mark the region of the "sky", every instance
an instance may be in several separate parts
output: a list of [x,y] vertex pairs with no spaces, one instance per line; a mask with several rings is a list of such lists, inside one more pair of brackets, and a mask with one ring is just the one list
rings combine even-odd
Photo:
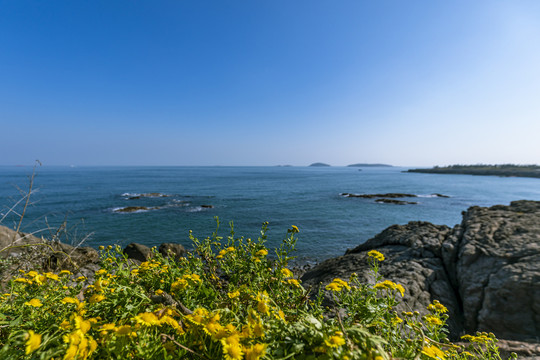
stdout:
[[267,166],[288,164],[302,166],[318,161],[337,166],[359,163],[383,163],[401,166],[426,166],[460,164],[540,164],[540,0],[497,1],[361,0],[280,0],[62,1],[0,0],[0,165],[32,165],[37,158],[45,165],[178,165]]

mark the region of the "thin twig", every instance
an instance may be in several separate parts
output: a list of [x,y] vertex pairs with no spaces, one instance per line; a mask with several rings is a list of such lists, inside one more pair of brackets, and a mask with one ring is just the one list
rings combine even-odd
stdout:
[[202,358],[210,360],[210,359],[206,357],[183,345],[177,342],[172,336],[165,334],[160,334],[163,338],[167,338],[178,346],[187,351],[193,354]]
[[24,205],[22,213],[19,219],[19,222],[16,229],[16,234],[18,234],[24,217],[26,212],[26,210],[30,201],[30,196],[32,193],[33,186],[34,180],[36,173],[36,167],[38,163],[41,167],[41,162],[38,160],[36,160],[36,164],[34,166],[32,174],[30,177],[30,180],[29,189],[27,193],[26,198],[25,205]]

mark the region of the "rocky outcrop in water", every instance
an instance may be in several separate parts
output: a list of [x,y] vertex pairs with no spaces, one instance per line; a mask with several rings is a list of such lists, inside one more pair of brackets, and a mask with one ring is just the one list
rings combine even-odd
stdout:
[[396,193],[374,194],[361,194],[345,193],[341,193],[340,195],[345,197],[364,198],[395,198],[412,197],[416,197],[418,196],[414,194],[400,193]]
[[406,225],[393,225],[373,238],[349,251],[343,256],[325,261],[304,274],[302,278],[305,286],[329,283],[334,277],[348,278],[354,271],[369,282],[367,254],[369,250],[376,249],[385,255],[386,259],[381,267],[381,273],[387,278],[403,285],[406,291],[401,310],[417,310],[425,314],[425,307],[436,298],[449,308],[451,322],[449,327],[453,339],[464,333],[473,333],[477,331],[491,331],[502,339],[538,342],[540,337],[540,256],[540,202],[528,201],[517,201],[508,206],[499,205],[488,208],[472,207],[463,213],[463,222],[453,228],[424,222],[411,222]]

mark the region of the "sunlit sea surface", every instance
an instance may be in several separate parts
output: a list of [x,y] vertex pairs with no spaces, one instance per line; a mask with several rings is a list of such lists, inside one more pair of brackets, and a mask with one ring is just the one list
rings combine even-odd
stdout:
[[[404,168],[301,167],[59,167],[43,166],[37,168],[33,195],[23,221],[22,230],[46,236],[52,235],[64,221],[67,225],[67,242],[75,244],[83,240],[86,246],[117,244],[124,246],[132,242],[153,246],[166,242],[178,242],[190,248],[189,229],[198,238],[210,236],[216,227],[215,217],[219,217],[221,223],[219,234],[226,237],[230,230],[229,222],[233,222],[236,236],[256,238],[260,235],[261,223],[269,221],[268,247],[278,247],[292,224],[300,228],[297,259],[304,262],[318,261],[343,254],[345,250],[366,241],[390,225],[420,220],[452,226],[461,221],[461,212],[474,205],[489,206],[521,199],[540,200],[540,179],[526,178],[505,178],[490,176],[446,175],[403,173]],[[3,225],[15,228],[18,217],[15,212],[7,213],[21,198],[18,188],[27,190],[32,168],[4,166],[0,168],[0,211]],[[415,205],[376,204],[375,199],[343,197],[341,193],[369,194],[374,193],[415,193],[419,198],[405,198],[400,200],[419,202]],[[128,213],[117,212],[123,208],[137,206],[149,209]],[[149,193],[157,193],[164,196],[139,197]],[[434,192],[448,196],[448,198],[433,196]],[[15,210],[22,210],[21,203]]]

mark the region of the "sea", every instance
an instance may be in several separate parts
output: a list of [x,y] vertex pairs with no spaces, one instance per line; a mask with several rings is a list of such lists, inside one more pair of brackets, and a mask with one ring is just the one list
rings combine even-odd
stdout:
[[[314,263],[337,256],[371,238],[393,224],[405,224],[411,221],[424,221],[452,226],[461,222],[462,212],[473,206],[490,206],[523,199],[540,201],[540,179],[509,177],[408,173],[404,167],[293,167],[286,166],[264,167],[170,167],[153,166],[120,167],[38,166],[35,170],[30,201],[22,218],[21,231],[49,238],[57,238],[72,245],[93,246],[117,244],[123,247],[133,242],[154,246],[167,242],[175,242],[192,249],[189,233],[200,239],[211,236],[216,230],[219,236],[227,237],[234,230],[234,236],[255,239],[260,236],[262,222],[269,222],[266,245],[271,249],[279,247],[292,225],[299,227],[296,255],[298,263]],[[33,167],[0,166],[0,225],[16,228],[23,214],[25,194],[29,189]],[[346,197],[343,193],[363,194],[407,193],[418,197],[398,199],[417,203],[401,205],[377,202],[372,198]]]

